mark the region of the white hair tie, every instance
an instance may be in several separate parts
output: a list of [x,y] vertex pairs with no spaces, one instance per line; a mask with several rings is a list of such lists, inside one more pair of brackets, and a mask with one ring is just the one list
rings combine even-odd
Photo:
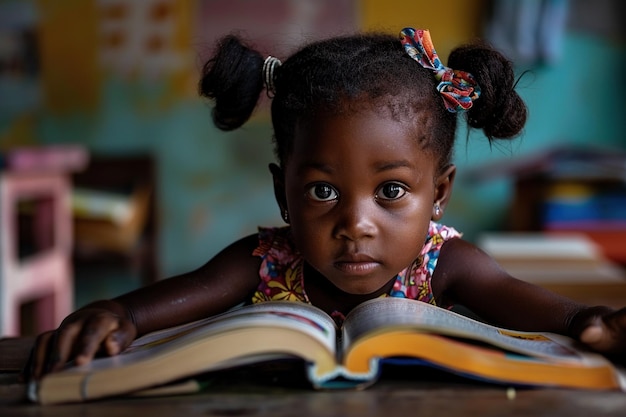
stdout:
[[283,64],[278,58],[277,58],[270,55],[265,59],[262,70],[264,83],[268,97],[272,98],[275,94],[275,86],[274,82],[275,72],[276,68]]

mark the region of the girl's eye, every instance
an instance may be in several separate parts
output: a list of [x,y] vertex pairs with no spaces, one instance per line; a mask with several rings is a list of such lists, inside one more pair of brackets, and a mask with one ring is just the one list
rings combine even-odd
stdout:
[[315,184],[308,190],[307,195],[313,199],[317,201],[330,201],[334,200],[338,198],[338,194],[334,188],[327,184]]
[[396,183],[387,183],[382,186],[376,194],[376,198],[387,200],[393,200],[398,199],[405,195],[406,191],[405,187],[400,184]]

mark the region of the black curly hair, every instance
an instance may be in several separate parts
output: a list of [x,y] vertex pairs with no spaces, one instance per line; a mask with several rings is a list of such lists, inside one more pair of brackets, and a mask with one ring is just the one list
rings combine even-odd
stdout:
[[[286,163],[291,152],[296,123],[309,120],[319,111],[343,112],[365,107],[389,112],[394,117],[410,117],[417,121],[420,142],[438,158],[440,169],[450,164],[455,137],[457,113],[448,112],[436,88],[437,82],[431,71],[424,68],[405,53],[398,37],[377,33],[367,33],[332,38],[311,43],[290,56],[275,72],[275,92],[271,108],[274,131],[275,151],[281,165]],[[466,115],[470,127],[482,129],[489,140],[514,138],[522,129],[526,120],[526,106],[514,89],[515,83],[512,63],[496,50],[484,43],[474,43],[455,48],[450,55],[448,65],[454,69],[470,72],[475,78],[481,89],[481,95]],[[214,101],[212,116],[217,127],[223,130],[237,129],[248,120],[255,108],[264,87],[262,72],[264,57],[236,35],[228,35],[218,42],[215,55],[205,63],[199,85],[200,94]]]

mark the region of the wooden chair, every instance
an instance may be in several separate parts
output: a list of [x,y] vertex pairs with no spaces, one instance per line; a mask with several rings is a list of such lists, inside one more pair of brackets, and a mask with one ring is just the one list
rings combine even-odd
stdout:
[[[34,334],[57,327],[60,323],[73,309],[73,278],[71,262],[72,242],[72,230],[70,201],[71,195],[71,184],[67,174],[51,172],[25,173],[7,171],[0,174],[0,336],[17,336],[25,332]],[[31,323],[25,323],[21,313],[26,305],[33,306]]]
[[75,173],[73,180],[75,189],[88,189],[120,196],[127,199],[129,214],[121,220],[117,221],[101,216],[74,216],[74,261],[77,266],[88,264],[106,267],[115,264],[126,265],[140,276],[142,285],[158,280],[159,276],[156,258],[157,235],[156,216],[156,169],[152,157],[148,155],[96,155],[91,156],[89,165],[83,171]]

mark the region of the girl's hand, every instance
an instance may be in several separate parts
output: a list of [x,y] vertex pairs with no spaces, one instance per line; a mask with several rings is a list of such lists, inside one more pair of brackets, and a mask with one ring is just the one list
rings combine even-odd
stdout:
[[587,345],[596,351],[607,355],[621,362],[626,361],[626,307],[620,310],[594,316],[580,334],[580,340]]
[[94,304],[74,312],[66,318],[56,330],[43,333],[38,336],[25,369],[23,377],[27,379],[38,379],[46,373],[58,371],[69,361],[74,360],[76,365],[82,365],[88,363],[98,354],[111,356],[122,352],[136,337],[137,329],[131,321],[109,309]]

